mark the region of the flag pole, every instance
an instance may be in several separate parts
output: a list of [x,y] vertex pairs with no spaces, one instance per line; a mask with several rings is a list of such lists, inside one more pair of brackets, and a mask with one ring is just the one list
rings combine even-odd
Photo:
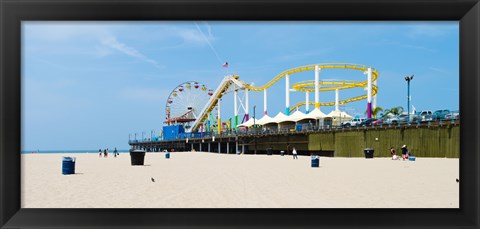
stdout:
[[225,68],[226,68],[225,71],[225,75],[228,75],[228,62],[226,62],[221,66]]

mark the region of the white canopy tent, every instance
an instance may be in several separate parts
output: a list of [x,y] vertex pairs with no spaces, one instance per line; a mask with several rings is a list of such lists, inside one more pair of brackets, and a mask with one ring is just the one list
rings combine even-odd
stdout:
[[326,116],[332,117],[333,119],[333,117],[340,118],[347,120],[350,120],[354,118],[348,114],[347,113],[342,111],[335,110],[331,112]]
[[335,125],[341,125],[341,123],[345,121],[351,120],[354,118],[345,112],[337,110],[335,110],[331,112],[326,116],[328,116],[332,118],[332,124]]
[[255,125],[253,124],[257,125],[259,120],[252,118],[251,117],[248,121],[239,125],[236,126],[239,127],[249,127]]
[[287,116],[281,112],[280,112],[273,118],[273,122],[277,123],[286,122],[284,121],[289,121],[289,120],[288,116]]
[[273,118],[267,115],[265,115],[260,119],[258,120],[258,124],[261,125],[262,125],[270,123],[276,123],[273,120]]
[[315,119],[322,119],[328,116],[322,112],[317,108],[316,108],[310,112],[306,115],[308,117],[306,118]]
[[296,111],[292,114],[290,116],[286,116],[289,118],[288,121],[298,122],[300,120],[308,118],[306,114],[298,110]]

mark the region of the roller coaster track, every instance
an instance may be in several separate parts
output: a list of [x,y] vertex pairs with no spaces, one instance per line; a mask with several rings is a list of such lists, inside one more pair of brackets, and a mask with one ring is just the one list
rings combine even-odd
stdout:
[[[212,111],[217,104],[219,99],[226,93],[231,84],[236,84],[252,91],[261,91],[272,86],[287,75],[291,75],[297,73],[315,70],[315,66],[319,66],[320,69],[344,69],[355,70],[365,72],[369,67],[360,64],[342,63],[325,63],[321,64],[312,64],[289,69],[284,71],[277,75],[264,85],[257,87],[251,85],[245,82],[240,80],[238,75],[228,76],[224,78],[200,113],[198,118],[194,122],[190,131],[193,132],[197,131],[202,123],[208,118],[208,114]],[[340,90],[358,87],[363,87],[367,85],[367,80],[365,81],[325,81],[319,82],[322,86],[319,91],[326,91],[339,89]],[[302,81],[292,85],[292,88],[298,91],[313,91],[315,90],[313,81]],[[361,100],[367,98],[368,95],[363,95],[339,101],[340,104]],[[372,83],[378,78],[378,71],[372,67]],[[333,106],[335,102],[320,103],[321,106]],[[300,106],[305,105],[305,102],[301,102],[292,107],[291,110],[293,110]],[[372,87],[372,94],[375,95],[377,93],[378,89],[374,84]],[[314,102],[309,102],[309,104],[314,104]]]
[[197,131],[202,123],[208,118],[208,114],[214,109],[218,102],[218,99],[222,98],[223,95],[230,86],[238,77],[237,75],[232,75],[234,76],[229,76],[225,77],[217,88],[214,92],[210,99],[204,107],[197,118],[194,122],[191,129],[186,132],[193,132]]
[[[362,71],[366,71],[369,67],[365,65],[358,64],[344,63],[324,63],[322,64],[312,64],[298,67],[289,69],[284,71],[277,75],[264,85],[257,87],[244,83],[246,88],[253,91],[261,91],[270,87],[283,78],[288,74],[289,75],[306,71],[310,71],[315,70],[315,66],[319,66],[320,69],[345,69]],[[379,74],[376,69],[372,68],[372,82],[376,80]],[[364,81],[365,85],[368,82]]]
[[[361,82],[351,80],[353,81],[324,81],[320,82],[321,87],[319,91],[343,90],[358,87],[365,87],[368,82],[365,81]],[[314,81],[310,80],[308,81],[304,81],[298,82],[292,85],[292,88],[298,91],[306,92],[310,92],[314,91]],[[350,98],[338,101],[340,105],[365,99],[367,100],[368,94]],[[299,107],[306,105],[306,102],[299,102],[290,108],[290,111],[293,111]],[[334,106],[336,102],[320,102],[320,106]],[[376,85],[372,85],[372,96],[378,93],[378,88]],[[309,102],[310,105],[315,105],[315,102]]]
[[[346,103],[354,102],[357,101],[365,99],[367,99],[368,95],[366,94],[364,95],[363,95],[346,99],[342,100],[339,100],[339,104],[342,105]],[[299,107],[306,105],[306,102],[300,102],[294,105],[295,106],[290,107],[290,113]],[[333,102],[320,102],[320,106],[334,106],[335,104],[334,100]],[[378,87],[374,85],[372,85],[372,96],[376,94],[378,91]],[[308,103],[313,106],[315,105],[315,102],[311,101]]]

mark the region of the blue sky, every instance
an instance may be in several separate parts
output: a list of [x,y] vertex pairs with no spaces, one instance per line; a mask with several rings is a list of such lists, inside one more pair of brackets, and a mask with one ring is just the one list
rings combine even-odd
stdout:
[[[22,22],[22,150],[50,150],[73,149],[84,150],[106,148],[128,149],[129,134],[146,132],[149,137],[152,130],[156,133],[162,128],[167,97],[177,85],[190,80],[199,81],[212,89],[216,88],[226,73],[239,75],[240,79],[258,86],[262,85],[284,70],[307,64],[339,62],[363,64],[374,67],[379,71],[377,105],[383,108],[398,106],[407,107],[407,86],[403,76],[415,74],[411,87],[412,103],[417,110],[459,109],[459,22],[220,22],[187,21],[177,22]],[[285,110],[285,82],[282,80],[269,90],[268,113],[272,115]],[[340,70],[323,70],[320,79],[366,80],[366,76],[359,72]],[[222,99],[222,120],[233,117],[233,95],[229,94]],[[250,114],[255,104],[258,119],[263,112],[263,93],[251,93]],[[363,115],[366,108],[366,100],[345,105],[341,109],[353,114]],[[366,94],[361,88],[340,92],[340,99]],[[293,75],[291,81],[314,80],[314,72]],[[302,93],[291,93],[291,104],[303,101],[306,95]],[[320,101],[334,101],[334,92],[327,92],[320,95]],[[334,107],[321,107],[324,113],[330,112]],[[228,70],[221,66],[226,60],[229,64]],[[309,100],[315,100],[312,93]]]

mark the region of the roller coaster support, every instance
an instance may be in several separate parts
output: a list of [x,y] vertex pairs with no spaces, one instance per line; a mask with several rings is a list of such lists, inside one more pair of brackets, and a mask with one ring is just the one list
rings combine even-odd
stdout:
[[366,74],[367,72],[367,81],[368,79],[367,88],[367,118],[372,118],[372,69],[370,68],[368,68]]
[[217,121],[217,130],[218,132],[216,133],[220,134],[221,132],[221,125],[222,127],[221,122],[221,98],[218,98],[217,106],[218,110]]
[[320,108],[319,95],[320,89],[319,78],[320,70],[321,70],[318,65],[315,65],[315,108]]
[[[376,93],[373,97],[373,108],[371,109],[375,109],[377,106],[377,95]],[[376,80],[372,82],[374,83],[373,84],[375,88],[378,88],[377,84],[377,80]]]
[[339,91],[337,88],[335,91],[335,111],[339,111]]
[[245,88],[245,106],[246,104],[245,109],[245,121],[248,121],[249,119],[249,89],[247,88]]
[[264,115],[267,115],[267,90],[265,87],[264,92]]
[[238,124],[238,108],[237,104],[238,96],[238,90],[235,90],[234,93],[234,123],[233,127],[235,130]]
[[290,78],[289,74],[286,74],[285,78],[286,80],[285,88],[286,98],[285,103],[286,101],[286,109],[285,113],[288,117],[290,113]]
[[309,112],[309,92],[308,91],[304,92],[306,93],[306,101],[305,99],[306,103],[305,107],[306,109],[306,114],[310,113]]

